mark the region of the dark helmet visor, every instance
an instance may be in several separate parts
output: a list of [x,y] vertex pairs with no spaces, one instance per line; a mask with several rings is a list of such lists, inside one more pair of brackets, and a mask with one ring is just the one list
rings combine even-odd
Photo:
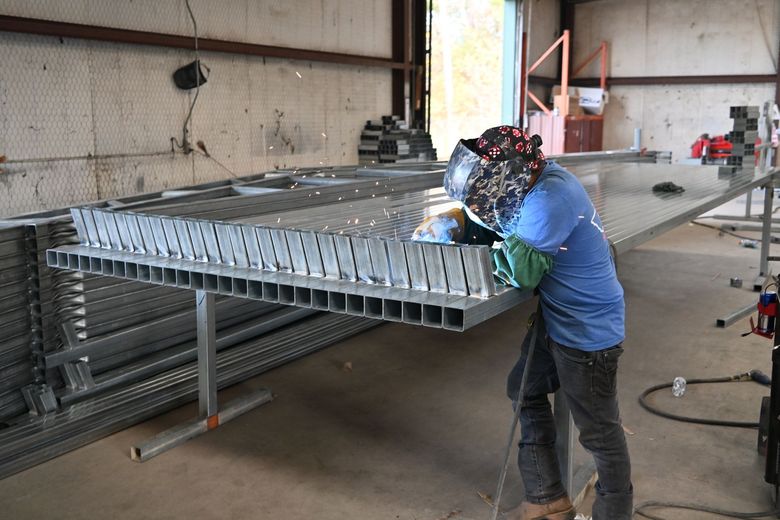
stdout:
[[470,186],[473,182],[475,175],[487,161],[481,157],[474,151],[476,147],[476,139],[471,139],[465,140],[461,139],[452,153],[445,172],[443,185],[446,192],[449,197],[460,202],[464,202],[468,194]]

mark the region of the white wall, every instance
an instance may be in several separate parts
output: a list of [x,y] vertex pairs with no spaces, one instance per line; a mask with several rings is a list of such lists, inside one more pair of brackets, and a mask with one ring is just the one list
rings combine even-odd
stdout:
[[[574,40],[574,62],[579,63],[603,40],[609,43],[608,77],[639,76],[758,74],[775,74],[780,34],[780,3],[776,0],[634,0],[630,1],[604,0],[599,2],[578,4],[576,8]],[[729,105],[757,105],[774,98],[774,83],[758,84],[626,86],[610,88],[611,100],[605,111],[604,148],[623,148],[631,145],[634,126],[643,128],[643,145],[651,149],[672,150],[675,161],[688,156],[690,146],[701,133],[720,134],[730,130]],[[594,63],[581,74],[585,77],[598,77],[598,64]]]
[[[193,59],[191,51],[4,33],[0,33],[0,153],[10,159],[0,174],[0,216],[226,178],[232,176],[215,163],[197,155],[170,154],[170,137],[181,138],[181,129],[194,91],[188,94],[174,87],[170,74]],[[191,142],[203,140],[211,154],[237,175],[254,173],[278,167],[355,164],[360,131],[365,121],[391,112],[391,73],[385,69],[207,53],[201,53],[202,62],[212,70],[208,81],[201,89],[191,124]],[[391,56],[391,13],[389,0],[258,1],[250,0],[211,1],[190,0],[203,37],[385,57]],[[189,35],[192,30],[183,0],[137,0],[130,2],[91,0],[11,0],[0,2],[0,14],[35,17],[72,22]],[[133,153],[144,157],[121,157]]]
[[[382,0],[190,0],[190,5],[198,23],[200,37],[261,44],[387,57],[391,57],[391,2]],[[0,7],[1,14],[136,30],[191,36],[192,26],[184,0],[1,0]]]

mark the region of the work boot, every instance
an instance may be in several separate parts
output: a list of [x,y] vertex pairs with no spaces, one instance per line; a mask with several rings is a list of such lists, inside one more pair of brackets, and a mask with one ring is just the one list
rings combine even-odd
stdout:
[[536,504],[524,502],[519,506],[507,512],[505,516],[506,520],[575,520],[576,512],[568,496],[564,496],[552,502],[544,504]]

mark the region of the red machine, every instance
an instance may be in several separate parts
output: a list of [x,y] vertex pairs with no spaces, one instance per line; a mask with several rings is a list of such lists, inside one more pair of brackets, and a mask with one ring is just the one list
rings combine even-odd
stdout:
[[[751,332],[769,339],[773,339],[775,334],[776,320],[778,316],[778,296],[777,291],[766,288],[760,294],[759,301],[757,305],[758,311],[758,325],[754,324],[753,317],[750,318]],[[777,284],[770,284],[770,287],[777,289]]]
[[691,147],[691,158],[704,158],[703,162],[709,162],[712,160],[724,159],[730,155],[733,147],[732,143],[727,140],[727,136],[721,135],[711,137],[705,133],[698,138]]
[[[725,159],[732,154],[733,145],[729,139],[729,135],[718,135],[711,138],[709,134],[705,133],[696,140],[691,147],[691,157],[697,159],[701,159],[703,164],[725,164]],[[758,145],[762,142],[758,137],[755,144]]]

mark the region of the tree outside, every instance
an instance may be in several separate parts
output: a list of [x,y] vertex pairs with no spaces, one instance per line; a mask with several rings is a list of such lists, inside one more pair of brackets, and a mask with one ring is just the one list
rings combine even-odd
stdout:
[[460,138],[477,137],[484,129],[501,124],[502,47],[503,40],[504,0],[433,0],[431,75],[431,132],[434,145],[437,149],[439,159],[447,159]]

